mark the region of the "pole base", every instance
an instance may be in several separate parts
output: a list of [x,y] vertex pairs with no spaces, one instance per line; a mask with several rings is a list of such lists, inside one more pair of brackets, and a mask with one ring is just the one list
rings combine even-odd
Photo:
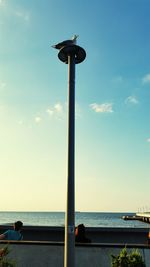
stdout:
[[65,46],[62,48],[60,50],[58,54],[58,58],[63,62],[67,64],[68,64],[68,56],[74,55],[75,59],[75,64],[78,64],[84,61],[86,57],[86,53],[84,49],[81,47],[77,45],[72,44],[74,45]]

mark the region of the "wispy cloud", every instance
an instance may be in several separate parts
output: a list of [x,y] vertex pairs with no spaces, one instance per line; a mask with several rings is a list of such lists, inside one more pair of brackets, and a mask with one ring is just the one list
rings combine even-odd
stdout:
[[6,0],[0,0],[0,7],[4,6],[6,2]]
[[150,142],[150,138],[147,138],[147,140],[146,140],[149,144]]
[[19,125],[23,125],[23,120],[19,120],[18,123]]
[[[65,117],[67,113],[68,105],[68,103],[61,104],[60,102],[55,104],[54,105],[47,108],[46,112],[49,116],[50,117],[52,118],[53,117],[60,119],[66,118]],[[76,103],[75,106],[75,117],[76,119],[80,117],[81,117],[81,110],[79,104]]]
[[136,96],[130,96],[126,98],[125,103],[128,104],[128,103],[131,104],[135,105],[139,103],[139,102]]
[[61,117],[62,116],[64,111],[63,110],[63,105],[61,103],[57,103],[55,104],[51,107],[48,107],[46,111],[47,113],[50,117],[54,116]]
[[36,116],[35,119],[35,123],[40,123],[42,120],[43,119],[39,116]]
[[56,103],[54,106],[54,111],[56,111],[58,113],[62,113],[63,111],[63,107],[60,103]]
[[54,110],[53,110],[50,108],[49,107],[46,111],[50,117],[51,116],[54,114]]
[[120,83],[119,84],[123,82],[123,77],[120,75],[117,76],[112,79],[113,84],[114,83],[118,83],[116,84]]
[[[30,17],[30,12],[27,10],[23,8],[19,8],[14,6],[15,5],[12,5],[11,1],[1,0],[0,1],[0,8],[5,8],[5,15],[8,16],[8,15],[19,19],[20,20],[21,20],[27,23],[28,21],[29,23]],[[1,21],[1,24],[3,24],[3,21]]]
[[89,105],[91,109],[95,111],[97,113],[112,113],[113,111],[113,104],[111,103],[103,103],[101,104],[93,103]]
[[15,16],[27,22],[30,20],[30,16],[28,12],[27,11],[23,11],[19,10],[21,11],[16,11],[14,12]]
[[0,90],[4,90],[6,87],[6,82],[2,81],[0,81]]
[[150,83],[150,73],[148,74],[146,74],[142,79],[142,83],[145,84]]
[[[58,120],[63,121],[65,118],[66,120],[67,110],[67,105],[66,103],[62,104],[59,102],[58,102],[50,106],[45,110],[43,110],[37,111],[36,115],[29,119],[28,121],[26,120],[21,119],[16,122],[21,126],[23,126],[21,125],[27,126],[28,122],[36,124],[44,123],[43,124],[47,121],[47,118],[50,118],[54,120]],[[76,120],[77,118],[81,117],[81,113],[79,105],[76,104],[75,109],[75,116]],[[46,115],[47,113],[47,117]]]

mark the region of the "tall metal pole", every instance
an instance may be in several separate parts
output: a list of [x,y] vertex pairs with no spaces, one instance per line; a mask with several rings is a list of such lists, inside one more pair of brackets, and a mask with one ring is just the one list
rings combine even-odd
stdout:
[[75,188],[74,183],[75,183],[74,179],[75,175],[75,165],[74,161],[75,155],[75,59],[74,55],[69,55],[68,58],[68,169],[67,190],[67,203],[65,221],[65,241],[64,262],[64,266],[66,267],[70,266],[74,267],[75,265],[75,238],[74,234],[75,224]]
[[67,188],[67,203],[65,221],[65,240],[64,261],[64,267],[75,267],[75,185],[75,129],[75,64],[81,63],[85,59],[86,55],[85,50],[77,45],[71,40],[67,40],[54,46],[52,46],[60,50],[58,55],[59,59],[68,65],[68,165]]

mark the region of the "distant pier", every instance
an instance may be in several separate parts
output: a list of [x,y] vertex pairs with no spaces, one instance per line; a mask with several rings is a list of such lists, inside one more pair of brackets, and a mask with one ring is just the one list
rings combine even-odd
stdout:
[[136,216],[142,219],[140,219],[140,220],[147,223],[150,223],[150,212],[144,212],[142,213],[136,213]]
[[142,220],[142,217],[141,217],[134,215],[135,216],[129,215],[125,215],[127,216],[123,216],[122,219],[127,220]]
[[127,220],[136,220],[141,221],[147,223],[149,223],[150,225],[150,212],[146,212],[142,213],[135,213],[137,214],[133,216],[129,215],[123,216],[122,219]]

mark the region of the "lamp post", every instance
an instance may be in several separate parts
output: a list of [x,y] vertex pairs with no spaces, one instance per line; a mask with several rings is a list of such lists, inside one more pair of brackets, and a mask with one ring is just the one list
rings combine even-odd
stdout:
[[64,267],[75,267],[75,65],[81,63],[86,58],[86,53],[84,49],[76,44],[76,40],[77,36],[73,36],[75,37],[71,40],[64,41],[58,44],[53,46],[54,48],[59,49],[58,58],[64,63],[68,64],[68,159],[67,194],[67,202],[65,218],[65,240],[64,263]]

